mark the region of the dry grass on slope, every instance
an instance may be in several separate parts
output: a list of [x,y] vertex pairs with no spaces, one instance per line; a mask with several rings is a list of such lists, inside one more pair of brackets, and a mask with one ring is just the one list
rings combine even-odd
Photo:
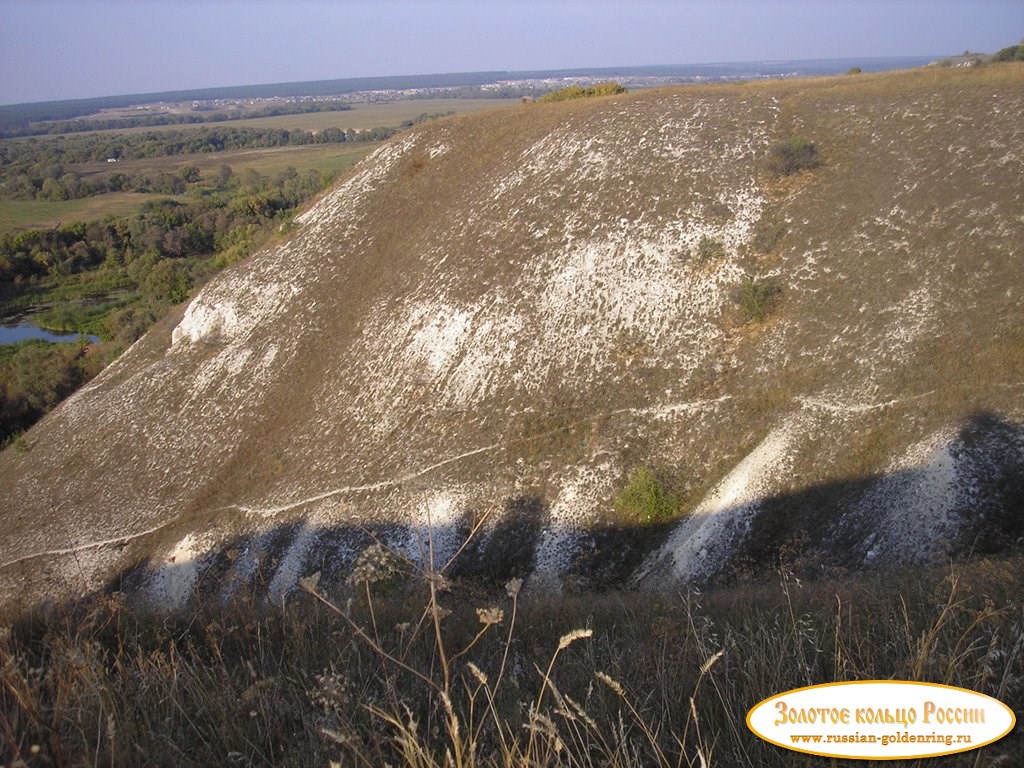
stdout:
[[855,418],[861,405],[906,402],[906,416],[866,423],[846,456],[825,440],[813,463],[801,462],[795,469],[812,481],[864,477],[883,470],[901,444],[989,411],[1020,420],[1020,370],[1024,369],[1024,260],[1020,251],[1024,128],[1024,66],[986,67],[971,71],[928,70],[744,86],[777,99],[776,141],[797,135],[814,142],[822,160],[819,168],[780,179],[761,176],[768,199],[747,257],[747,269],[771,277],[781,289],[781,300],[767,322],[746,328],[738,337],[735,363],[722,387],[765,406],[751,409],[748,425],[768,430],[782,408],[800,398],[833,404],[835,414]]
[[[934,570],[897,571],[841,582],[801,582],[784,566],[771,582],[712,592],[580,595],[520,594],[518,581],[495,593],[448,582],[435,573],[409,573],[393,556],[376,549],[355,569],[347,602],[333,602],[319,593],[315,579],[305,581],[306,598],[285,609],[257,607],[240,599],[166,618],[132,607],[120,593],[13,617],[0,636],[0,761],[36,765],[259,765],[544,766],[812,766],[821,759],[779,749],[758,739],[743,726],[747,709],[774,693],[815,683],[867,679],[909,679],[961,686],[997,697],[1017,712],[1024,706],[1024,580],[1020,557]],[[976,755],[985,764],[1009,766],[1024,747],[1019,729]],[[898,765],[965,765],[963,755]]]

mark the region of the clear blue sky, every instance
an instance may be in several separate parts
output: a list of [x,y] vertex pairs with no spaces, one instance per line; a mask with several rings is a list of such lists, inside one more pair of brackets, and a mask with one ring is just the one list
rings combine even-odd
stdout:
[[397,74],[838,57],[955,54],[966,49],[991,52],[1024,38],[1024,0],[600,0],[288,0],[0,0],[0,104],[194,88]]

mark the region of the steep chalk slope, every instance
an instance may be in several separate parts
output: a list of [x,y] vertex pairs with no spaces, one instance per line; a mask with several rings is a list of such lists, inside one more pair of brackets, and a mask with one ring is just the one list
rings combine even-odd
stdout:
[[[227,594],[254,586],[280,598],[305,574],[320,570],[323,586],[342,581],[358,554],[375,537],[414,560],[449,562],[477,521],[484,525],[451,567],[492,577],[530,572],[538,583],[648,583],[729,576],[738,561],[767,563],[783,551],[811,562],[857,565],[953,551],[972,536],[997,546],[1020,525],[1024,364],[1024,68],[1009,65],[972,72],[936,72],[651,92],[577,103],[538,105],[424,125],[384,146],[297,220],[296,234],[213,280],[169,327],[154,331],[31,432],[28,451],[0,455],[2,598],[91,587],[145,559],[153,593],[174,604],[200,588]],[[633,467],[656,466],[681,499],[679,522],[653,526],[625,518],[612,502]],[[764,170],[772,146],[796,135],[816,142],[824,164],[780,180]],[[737,299],[752,280],[773,288],[775,300],[766,319],[750,322]]]

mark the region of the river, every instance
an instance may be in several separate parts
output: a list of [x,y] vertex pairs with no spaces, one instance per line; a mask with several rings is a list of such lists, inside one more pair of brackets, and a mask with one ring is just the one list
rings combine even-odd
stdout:
[[100,341],[96,335],[72,333],[57,333],[41,328],[26,320],[22,319],[15,323],[0,325],[0,345],[9,345],[28,340],[37,339],[51,342],[66,343],[73,343],[84,339],[90,343],[96,343]]

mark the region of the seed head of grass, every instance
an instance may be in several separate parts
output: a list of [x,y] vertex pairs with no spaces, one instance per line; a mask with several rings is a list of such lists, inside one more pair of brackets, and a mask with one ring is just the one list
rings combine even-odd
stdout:
[[332,670],[316,676],[317,688],[310,693],[310,699],[317,707],[326,712],[339,712],[348,710],[354,704],[353,685],[345,676]]
[[576,629],[564,635],[560,638],[558,646],[559,650],[563,650],[569,647],[574,642],[580,639],[590,638],[593,633],[592,629]]
[[506,592],[510,598],[515,599],[518,595],[521,589],[523,582],[522,578],[513,578],[507,582],[505,586]]
[[724,655],[725,651],[722,649],[707,659],[700,668],[700,673],[704,674],[709,671],[714,664]]
[[388,581],[401,571],[395,555],[378,543],[374,543],[362,552],[357,560],[348,580],[350,584],[355,585],[365,584],[370,585]]
[[622,686],[614,679],[602,671],[597,671],[595,675],[599,681],[603,683],[621,697],[624,697],[624,692]]
[[477,608],[476,610],[480,623],[486,626],[496,624],[500,624],[504,618],[504,611],[500,608],[494,606],[489,608]]
[[440,571],[432,570],[426,574],[427,580],[434,588],[437,592],[445,592],[450,591],[451,586],[449,581]]
[[315,592],[321,576],[321,572],[318,571],[308,576],[302,577],[298,581],[300,588],[310,593]]
[[477,681],[482,685],[486,686],[488,682],[488,677],[477,665],[472,662],[468,662],[467,666],[470,672]]

